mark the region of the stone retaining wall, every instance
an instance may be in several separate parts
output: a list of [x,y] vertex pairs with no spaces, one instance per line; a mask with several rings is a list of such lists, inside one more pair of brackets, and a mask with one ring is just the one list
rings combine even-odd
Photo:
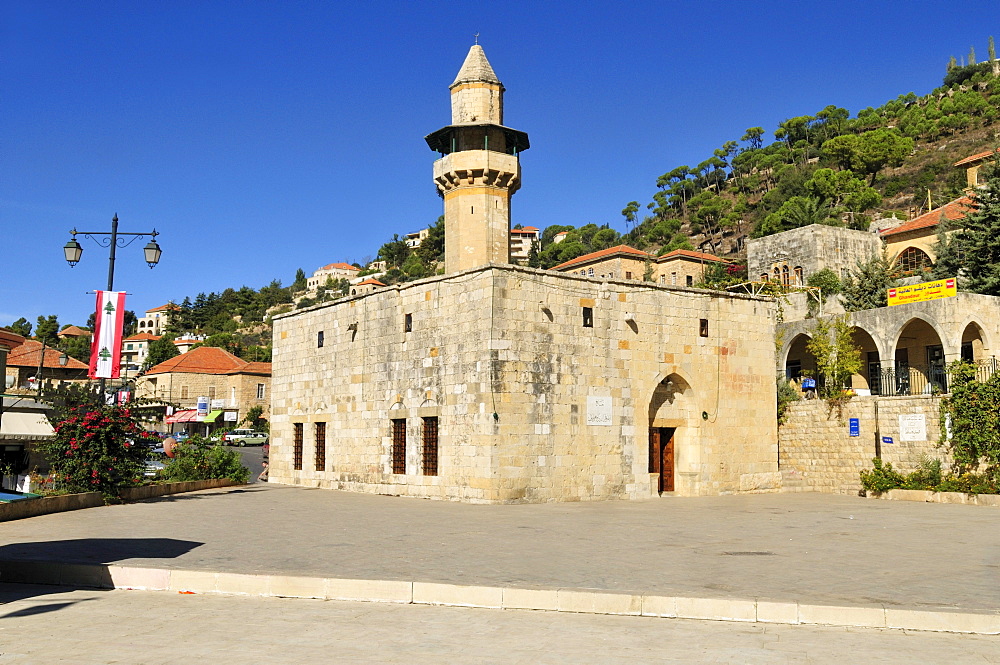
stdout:
[[[872,468],[872,460],[879,450],[882,459],[901,472],[910,472],[917,468],[922,457],[941,459],[946,466],[951,463],[950,454],[936,445],[939,438],[939,396],[910,396],[906,397],[855,397],[844,406],[841,416],[822,400],[805,400],[792,404],[789,408],[787,423],[779,428],[779,463],[786,491],[813,491],[856,494],[861,488],[859,471]],[[901,435],[900,415],[919,421],[923,417],[925,436],[919,440],[900,440],[919,437]],[[852,417],[859,420],[859,437],[850,437],[849,422]],[[892,443],[881,442],[884,437],[891,437]]]
[[[101,494],[97,492],[90,492],[20,500],[9,503],[0,504],[0,522],[59,512],[102,506],[105,502]],[[121,495],[121,499],[126,502],[136,501],[173,494],[230,486],[236,484],[228,479],[203,480],[149,485],[124,490]]]

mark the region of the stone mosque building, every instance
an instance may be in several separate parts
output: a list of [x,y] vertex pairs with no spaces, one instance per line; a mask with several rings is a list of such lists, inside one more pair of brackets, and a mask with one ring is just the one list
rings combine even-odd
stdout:
[[432,174],[445,206],[446,246],[445,274],[323,303],[274,318],[271,482],[354,491],[489,503],[640,499],[665,494],[689,496],[776,490],[779,486],[774,380],[774,304],[764,299],[668,284],[540,270],[510,264],[510,200],[521,185],[521,153],[529,148],[528,134],[504,125],[504,89],[479,45],[473,45],[450,89],[452,123],[425,137],[438,156]]

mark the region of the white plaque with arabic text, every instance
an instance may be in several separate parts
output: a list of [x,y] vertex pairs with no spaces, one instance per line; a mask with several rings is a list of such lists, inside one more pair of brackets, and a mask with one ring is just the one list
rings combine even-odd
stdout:
[[612,397],[606,397],[588,396],[587,407],[587,425],[598,426],[612,426]]

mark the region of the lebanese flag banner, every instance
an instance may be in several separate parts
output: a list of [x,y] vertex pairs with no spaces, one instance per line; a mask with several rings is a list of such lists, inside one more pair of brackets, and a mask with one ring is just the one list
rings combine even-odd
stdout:
[[97,291],[95,326],[88,374],[90,378],[119,378],[120,374],[121,348],[125,307],[125,292]]

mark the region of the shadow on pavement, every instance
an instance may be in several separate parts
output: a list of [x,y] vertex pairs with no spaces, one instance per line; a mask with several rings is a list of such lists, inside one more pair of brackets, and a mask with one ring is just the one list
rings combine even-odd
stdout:
[[[110,590],[115,587],[108,564],[134,558],[156,559],[179,557],[204,543],[166,538],[87,538],[79,539],[14,543],[0,546],[0,605],[44,595],[64,592],[66,587],[81,587]],[[41,602],[4,614],[0,614],[0,618],[46,613],[62,609],[79,601],[69,602]]]

